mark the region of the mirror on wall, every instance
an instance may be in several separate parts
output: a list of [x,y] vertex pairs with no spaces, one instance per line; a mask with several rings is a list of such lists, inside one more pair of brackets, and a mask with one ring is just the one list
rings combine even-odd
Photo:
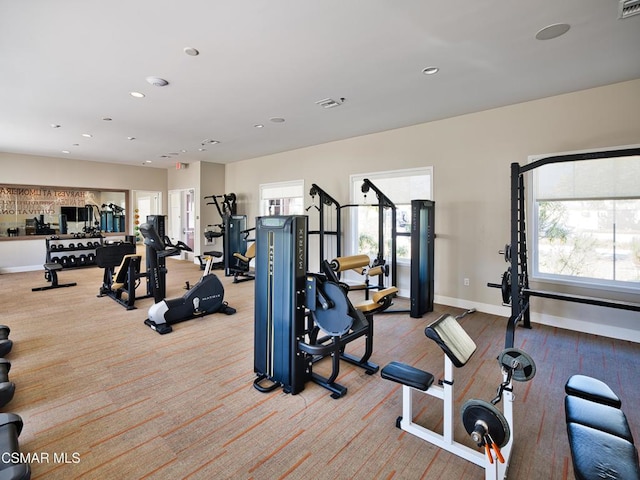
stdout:
[[127,196],[125,191],[99,190],[50,186],[6,185],[0,184],[0,237],[18,237],[40,235],[60,235],[82,233],[94,234],[99,233],[126,232],[126,202]]

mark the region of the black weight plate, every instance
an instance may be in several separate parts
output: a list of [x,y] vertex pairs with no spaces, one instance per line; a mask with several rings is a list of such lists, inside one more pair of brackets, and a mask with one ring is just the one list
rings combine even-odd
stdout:
[[505,446],[509,441],[510,437],[510,427],[505,417],[495,406],[488,402],[482,400],[470,399],[462,406],[461,413],[463,424],[468,434],[473,432],[477,421],[482,421],[487,425],[488,431],[494,442],[501,448]]
[[319,305],[313,313],[314,318],[319,328],[329,335],[334,336],[341,336],[349,331],[353,323],[353,318],[348,315],[348,309],[347,300],[344,292],[340,286],[333,282],[325,282],[322,286],[323,291],[328,300],[333,303],[333,307],[323,310]]
[[511,300],[511,270],[510,268],[502,275],[501,290],[503,303],[509,304]]
[[516,348],[509,348],[502,351],[498,357],[498,361],[503,368],[509,369],[513,369],[512,379],[516,381],[523,382],[531,380],[535,376],[536,368],[534,360],[525,352]]

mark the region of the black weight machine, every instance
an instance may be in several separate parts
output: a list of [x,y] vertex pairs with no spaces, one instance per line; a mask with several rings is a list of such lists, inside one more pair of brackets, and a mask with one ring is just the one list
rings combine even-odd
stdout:
[[[213,243],[216,239],[221,238],[223,242],[223,252],[217,250],[207,251],[197,257],[200,263],[201,269],[205,270],[206,262],[203,257],[204,256],[222,259],[213,263],[212,269],[226,269],[228,263],[226,259],[227,252],[225,246],[225,236],[228,217],[236,215],[237,207],[237,198],[235,193],[205,196],[204,198],[213,200],[206,205],[214,205],[221,219],[221,223],[208,225],[204,233],[206,240]],[[208,227],[214,227],[215,229],[209,231]]]
[[[111,298],[128,310],[135,309],[135,303],[136,299],[148,298],[152,296],[151,282],[146,272],[141,272],[141,255],[136,254],[136,247],[133,243],[121,242],[106,244],[96,249],[96,263],[99,267],[104,269],[103,282],[99,290],[98,297],[107,296]],[[146,295],[136,295],[136,290],[140,285],[142,277],[146,279]]]
[[500,284],[488,283],[487,286],[501,289],[503,304],[511,306],[511,314],[508,320],[505,341],[505,348],[510,348],[514,346],[515,326],[522,321],[525,328],[531,328],[530,315],[530,297],[538,297],[633,311],[640,311],[640,304],[579,295],[533,289],[529,285],[526,225],[526,203],[524,175],[535,169],[549,164],[635,156],[640,155],[640,148],[626,148],[613,150],[562,155],[545,157],[525,165],[511,163],[511,199],[510,203],[511,211],[511,229],[510,244],[505,244],[505,249],[499,252],[509,265],[503,276]]
[[250,262],[255,256],[255,242],[248,238],[250,233],[256,228],[247,228],[247,219],[246,215],[229,215],[225,218],[224,237],[224,260],[225,276],[234,276],[234,283],[253,280],[255,278],[250,271]]
[[[308,273],[308,217],[300,215],[260,217],[256,218],[256,274],[254,322],[255,326],[254,347],[254,370],[257,375],[253,386],[264,393],[282,387],[286,393],[297,394],[303,390],[306,382],[312,381],[328,389],[332,398],[339,398],[347,394],[347,388],[337,383],[341,360],[354,364],[370,375],[378,371],[379,367],[369,361],[373,348],[373,314],[390,306],[393,291],[365,314],[350,303],[346,288],[339,283],[330,262],[323,261],[322,273]],[[365,341],[365,352],[360,358],[344,353],[348,344],[363,336]],[[329,377],[324,377],[313,371],[314,364],[330,355],[333,367]]]
[[[318,212],[318,230],[310,230],[308,235],[318,235],[319,241],[318,252],[319,250],[319,264],[332,255],[327,255],[327,251],[334,245],[335,245],[333,258],[341,257],[342,253],[341,208],[340,204],[334,198],[321,188],[317,184],[313,183],[309,193],[312,198],[312,205],[306,209],[308,211],[314,207]],[[318,196],[318,205],[315,204],[315,196]]]
[[[378,274],[378,286],[373,288],[384,289],[384,276],[389,276],[388,268],[391,267],[390,277],[392,285],[397,285],[397,236],[410,236],[411,248],[410,281],[410,310],[399,310],[390,311],[386,313],[409,313],[412,318],[421,318],[424,313],[433,311],[434,305],[435,219],[435,202],[428,200],[421,200],[417,199],[411,201],[411,232],[397,232],[397,206],[380,189],[368,179],[364,179],[361,190],[365,195],[371,190],[376,193],[378,214],[378,254],[372,265],[373,268],[378,267],[384,269],[384,274]],[[385,208],[391,212],[390,264],[386,263],[385,256]],[[357,207],[362,205],[345,205],[345,207]]]

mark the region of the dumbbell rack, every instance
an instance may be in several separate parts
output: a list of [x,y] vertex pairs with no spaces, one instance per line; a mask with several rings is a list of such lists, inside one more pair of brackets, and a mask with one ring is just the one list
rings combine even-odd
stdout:
[[95,265],[95,258],[96,248],[103,245],[103,237],[92,238],[94,237],[81,238],[70,236],[62,236],[58,238],[46,238],[46,263],[59,263],[65,268],[75,268]]

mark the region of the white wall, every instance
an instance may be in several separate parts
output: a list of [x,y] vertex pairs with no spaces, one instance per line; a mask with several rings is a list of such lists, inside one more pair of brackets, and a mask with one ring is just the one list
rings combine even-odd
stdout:
[[[434,199],[436,203],[436,243],[435,288],[437,301],[454,306],[469,307],[507,315],[509,310],[500,305],[500,291],[486,287],[486,282],[498,282],[507,265],[497,252],[509,241],[510,163],[525,163],[529,155],[640,143],[640,79],[453,118],[233,163],[226,166],[226,189],[243,194],[242,211],[251,219],[258,214],[258,184],[304,178],[306,191],[314,182],[343,204],[349,203],[349,174],[428,166],[434,166]],[[601,333],[640,341],[640,324],[637,313],[558,302],[554,306],[537,299],[532,302],[534,320],[557,324],[559,319],[579,320]],[[463,278],[470,278],[470,287],[463,286]],[[626,299],[637,302],[637,294]],[[308,195],[305,206],[312,203]]]

